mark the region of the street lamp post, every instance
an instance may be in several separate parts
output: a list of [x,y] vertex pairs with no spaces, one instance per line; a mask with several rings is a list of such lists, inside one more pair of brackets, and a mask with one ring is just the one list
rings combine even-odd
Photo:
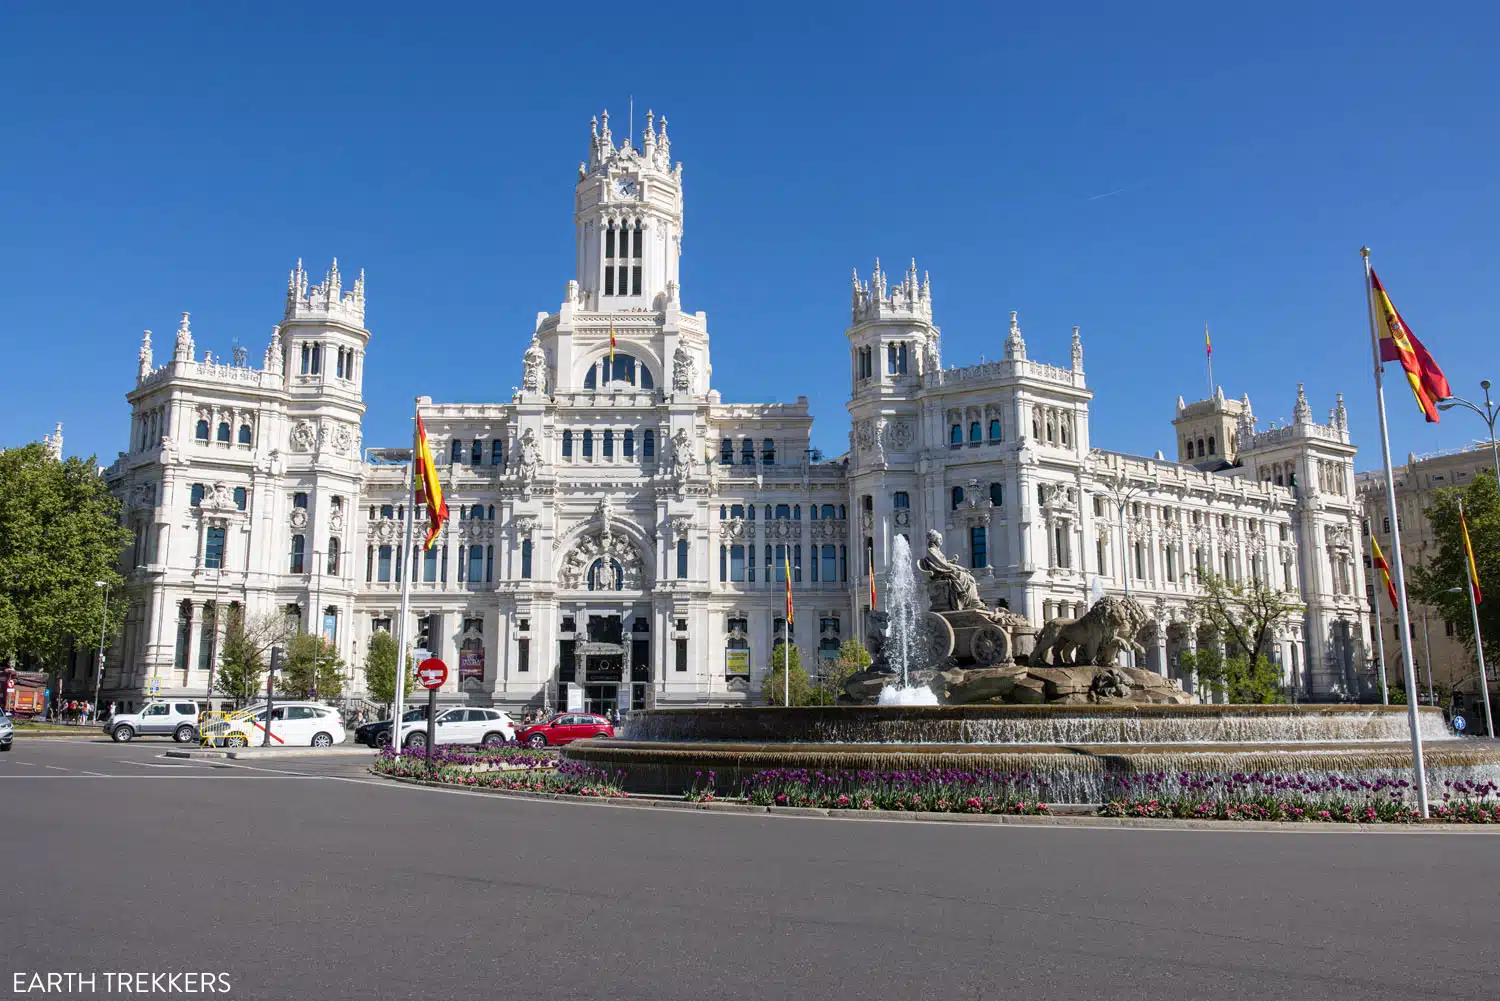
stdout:
[[1500,417],[1500,406],[1491,401],[1489,393],[1491,382],[1487,378],[1479,383],[1484,393],[1484,408],[1472,402],[1455,396],[1437,402],[1438,409],[1447,410],[1460,406],[1465,407],[1479,415],[1485,422],[1489,431],[1489,439],[1497,484],[1500,484],[1500,446],[1497,447],[1496,424]]
[[101,627],[99,644],[94,705],[94,715],[97,720],[99,716],[99,706],[105,660],[104,644],[107,625],[107,615],[109,587],[107,581],[95,581],[95,586],[102,589],[103,600],[101,615]]

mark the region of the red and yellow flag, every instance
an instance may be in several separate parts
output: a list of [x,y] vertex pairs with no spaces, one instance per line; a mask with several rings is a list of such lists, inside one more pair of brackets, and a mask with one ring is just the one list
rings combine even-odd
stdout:
[[792,571],[789,558],[790,552],[789,545],[784,552],[786,620],[789,628],[794,624],[794,614],[792,590]]
[[877,611],[877,595],[875,573],[873,558],[873,552],[871,552],[869,558],[869,576],[870,598],[870,611]]
[[1482,601],[1482,596],[1477,569],[1465,517],[1461,505],[1459,511],[1462,534],[1465,552],[1474,601],[1476,605]]
[[1442,371],[1399,314],[1372,268],[1370,275],[1375,304],[1375,310],[1381,362],[1399,361],[1427,422],[1436,423],[1440,421],[1436,406],[1437,401],[1453,395]]
[[422,419],[419,412],[417,418],[417,444],[415,460],[418,501],[426,505],[429,524],[423,545],[424,550],[430,548],[449,514]]
[[1397,594],[1390,573],[1390,567],[1376,540],[1372,534],[1371,539],[1373,567],[1381,573],[1393,613],[1398,609]]
[[616,343],[616,337],[611,320],[609,331],[609,345],[610,349],[609,356],[609,367],[608,380],[614,379],[614,362]]
[[1208,325],[1205,323],[1205,342],[1206,356],[1211,358],[1212,352],[1212,347],[1210,338]]

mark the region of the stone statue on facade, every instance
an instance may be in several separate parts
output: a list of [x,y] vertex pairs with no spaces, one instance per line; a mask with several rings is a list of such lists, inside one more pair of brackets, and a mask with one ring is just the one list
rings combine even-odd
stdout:
[[927,554],[918,560],[918,568],[926,574],[929,580],[929,595],[933,611],[958,611],[985,607],[972,574],[955,560],[948,557],[942,552],[942,534],[934,529],[927,532]]
[[680,392],[691,392],[694,379],[694,363],[691,355],[683,344],[679,344],[673,353],[673,390]]
[[523,356],[523,371],[522,390],[528,392],[545,392],[546,372],[546,356],[540,345],[538,336],[534,334]]
[[686,481],[692,474],[696,460],[693,450],[693,444],[686,429],[679,429],[671,441],[671,450],[669,458],[669,471],[680,481]]
[[528,482],[535,479],[538,474],[540,465],[540,452],[533,429],[527,428],[523,433],[519,443],[519,453],[517,465],[517,474],[522,481]]

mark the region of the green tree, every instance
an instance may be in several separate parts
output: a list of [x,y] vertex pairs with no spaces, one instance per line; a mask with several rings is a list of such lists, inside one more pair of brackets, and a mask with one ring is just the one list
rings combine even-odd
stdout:
[[288,642],[295,629],[295,622],[283,613],[277,612],[266,615],[247,618],[241,609],[232,608],[227,612],[220,663],[214,677],[214,686],[217,691],[233,700],[236,705],[244,705],[256,699],[264,690],[264,675],[271,648]]
[[814,689],[810,696],[810,704],[821,705],[834,705],[842,691],[844,684],[850,676],[868,667],[872,661],[871,656],[858,639],[851,638],[841,643],[838,659],[818,675]]
[[1263,654],[1252,659],[1240,653],[1225,658],[1215,646],[1200,648],[1197,652],[1185,651],[1180,655],[1180,669],[1185,674],[1192,674],[1206,687],[1224,689],[1230,704],[1277,704],[1289,701],[1284,691],[1281,668]]
[[[397,643],[393,636],[386,630],[377,630],[372,636],[368,644],[364,666],[366,687],[372,699],[380,703],[390,704],[394,702],[397,653]],[[408,651],[407,658],[408,668],[404,673],[404,696],[410,696],[413,688],[413,681],[410,668],[411,655]]]
[[315,691],[317,699],[326,700],[337,698],[342,692],[342,671],[344,664],[334,645],[319,635],[299,632],[289,640],[277,688],[281,694],[296,698],[309,698]]
[[[1474,631],[1467,590],[1465,558],[1457,502],[1462,498],[1480,586],[1488,600],[1481,601],[1478,610],[1487,666],[1500,662],[1500,587],[1500,499],[1492,473],[1477,475],[1469,485],[1439,491],[1425,514],[1438,543],[1437,554],[1428,564],[1408,567],[1409,597],[1439,609],[1444,620],[1451,625],[1470,651],[1474,651]],[[1477,660],[1472,668],[1477,675]]]
[[121,506],[100,477],[94,457],[55,460],[41,442],[0,451],[0,660],[34,665],[55,675],[63,666],[70,648],[95,649],[99,640],[105,591],[94,583],[103,580],[109,589],[108,621],[103,624],[107,640],[121,629],[128,604],[125,583],[117,568],[132,533],[120,526]]
[[[764,679],[762,691],[771,705],[782,705],[787,685],[787,647],[781,642],[777,642],[773,649],[771,659],[771,670]],[[790,646],[789,667],[790,706],[811,705],[813,690],[810,681],[801,664],[799,648],[794,644]]]

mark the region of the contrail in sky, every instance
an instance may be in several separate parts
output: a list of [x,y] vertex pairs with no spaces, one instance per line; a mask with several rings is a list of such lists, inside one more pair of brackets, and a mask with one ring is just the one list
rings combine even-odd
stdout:
[[1093,201],[1103,199],[1123,192],[1135,186],[1136,185],[1128,185],[1104,193],[1088,197],[1086,201]]

